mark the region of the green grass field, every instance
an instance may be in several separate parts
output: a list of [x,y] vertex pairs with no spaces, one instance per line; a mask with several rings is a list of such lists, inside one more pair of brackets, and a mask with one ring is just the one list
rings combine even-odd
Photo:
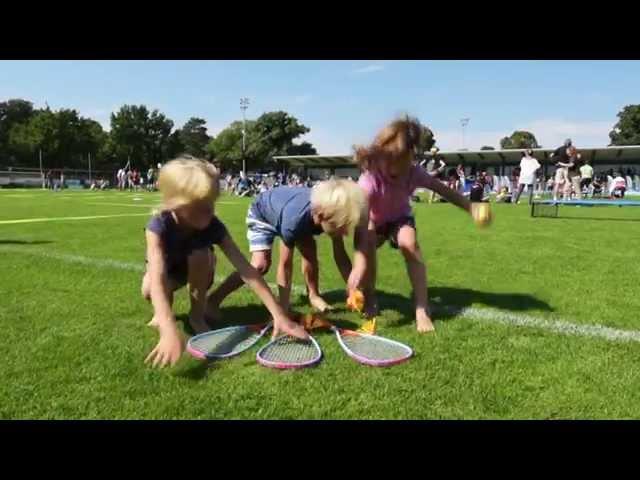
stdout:
[[[147,326],[152,309],[139,295],[144,256],[143,228],[158,194],[66,192],[56,193],[31,190],[0,190],[0,317],[2,356],[0,367],[0,419],[461,419],[640,418],[640,272],[640,208],[564,208],[573,218],[531,219],[527,205],[494,205],[495,221],[492,228],[478,231],[467,216],[449,204],[415,204],[419,236],[428,264],[430,298],[437,309],[435,334],[418,335],[414,329],[409,282],[401,255],[386,245],[379,250],[380,334],[410,344],[417,354],[407,363],[387,369],[366,368],[345,356],[330,333],[316,333],[325,356],[319,367],[298,371],[273,371],[255,363],[256,348],[230,360],[207,365],[185,356],[174,369],[153,370],[142,363],[158,338]],[[321,287],[338,311],[330,318],[347,326],[358,326],[361,321],[355,314],[344,312],[344,285],[333,262],[328,239],[320,237]],[[268,313],[249,289],[243,288],[223,303],[224,325],[265,321]],[[216,211],[243,250],[248,251],[243,222],[249,200],[223,196]],[[179,321],[185,320],[189,301],[182,290],[175,301]],[[219,254],[217,278],[230,272],[229,263]],[[293,283],[303,285],[297,256]],[[303,297],[296,296],[296,309],[309,311]],[[267,278],[274,282],[274,267]]]

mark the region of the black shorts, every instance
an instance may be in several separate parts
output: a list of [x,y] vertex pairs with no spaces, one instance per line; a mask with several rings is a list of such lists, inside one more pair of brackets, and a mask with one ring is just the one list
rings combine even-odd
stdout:
[[[188,283],[188,264],[186,258],[185,261],[175,264],[171,265],[167,274],[168,278],[176,287],[176,289],[182,288],[184,286]],[[207,291],[213,285],[214,279],[213,270],[207,287]],[[145,273],[146,275],[148,261],[145,259]]]
[[384,237],[384,239],[389,241],[391,247],[395,249],[399,249],[398,240],[398,232],[403,226],[407,225],[416,230],[415,218],[412,216],[407,216],[398,220],[384,224],[380,226],[376,227],[376,233],[378,237]]
[[591,183],[592,179],[590,178],[582,178],[580,184],[581,188],[588,187]]

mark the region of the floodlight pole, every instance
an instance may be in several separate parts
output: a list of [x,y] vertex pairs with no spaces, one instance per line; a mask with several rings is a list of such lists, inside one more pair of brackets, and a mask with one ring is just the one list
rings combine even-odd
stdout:
[[242,111],[243,118],[242,141],[242,171],[246,176],[246,161],[245,157],[246,141],[246,118],[245,114],[249,104],[249,99],[243,96],[240,100],[240,107]]
[[470,118],[464,118],[460,120],[462,129],[462,149],[466,148],[465,147],[465,129],[468,124],[470,120]]
[[39,152],[39,160],[40,170],[42,182],[42,189],[45,189],[45,178],[43,170],[42,161],[42,150],[40,147]]

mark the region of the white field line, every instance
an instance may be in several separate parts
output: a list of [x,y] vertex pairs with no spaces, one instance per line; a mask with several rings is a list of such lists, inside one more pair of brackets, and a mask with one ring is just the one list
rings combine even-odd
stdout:
[[[613,342],[640,342],[640,331],[618,329],[596,324],[580,324],[561,319],[550,319],[489,308],[442,306],[434,303],[434,311],[447,312],[459,317],[481,322],[495,323],[512,326],[533,328],[567,336],[586,337],[598,338]],[[102,267],[139,272],[144,272],[144,266],[142,262],[138,263],[65,254],[15,247],[0,246],[0,251],[17,253],[49,258],[70,263],[76,263],[96,267]],[[293,285],[292,292],[303,295],[307,289],[298,285]],[[269,283],[270,288],[277,289],[277,285]],[[218,283],[223,279],[217,276],[214,281]]]
[[151,210],[158,207],[159,205],[137,204],[116,203],[110,202],[89,202],[91,203],[87,203],[87,205],[96,206],[119,206],[139,208],[147,208]]
[[121,214],[103,215],[89,216],[67,217],[59,217],[37,218],[6,220],[1,220],[0,225],[14,224],[37,223],[42,222],[65,221],[85,220],[102,219],[122,217],[144,216],[148,216],[150,213],[137,213],[133,214]]

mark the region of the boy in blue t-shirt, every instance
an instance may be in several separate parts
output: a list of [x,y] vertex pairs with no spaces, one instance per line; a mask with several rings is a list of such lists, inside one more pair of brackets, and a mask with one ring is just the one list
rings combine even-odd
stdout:
[[[319,294],[317,247],[314,237],[324,232],[333,237],[334,257],[345,283],[351,274],[350,263],[342,242],[336,240],[345,235],[357,225],[366,206],[363,193],[356,183],[346,180],[328,180],[312,187],[279,187],[260,194],[249,208],[246,220],[248,230],[247,235],[252,256],[251,263],[263,275],[268,272],[271,264],[271,250],[276,237],[281,238],[277,279],[280,303],[285,311],[289,310],[294,248],[299,250],[302,256],[302,268],[310,303],[317,311],[325,311],[330,307]],[[236,271],[228,277],[208,298],[208,315],[215,318],[219,306],[226,297],[243,284]],[[364,270],[364,262],[354,262],[354,270]]]

